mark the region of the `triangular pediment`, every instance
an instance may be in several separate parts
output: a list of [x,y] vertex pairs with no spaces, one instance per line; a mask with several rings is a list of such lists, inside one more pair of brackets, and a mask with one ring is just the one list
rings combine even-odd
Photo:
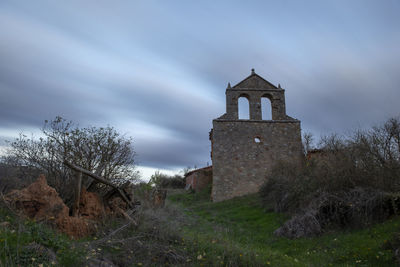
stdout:
[[257,74],[255,73],[253,73],[245,79],[234,86],[233,85],[233,89],[245,88],[260,89],[279,89],[274,85],[263,78]]

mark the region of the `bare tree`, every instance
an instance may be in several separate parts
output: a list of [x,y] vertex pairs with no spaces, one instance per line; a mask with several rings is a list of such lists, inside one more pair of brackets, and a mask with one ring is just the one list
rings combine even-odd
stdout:
[[302,139],[303,147],[303,151],[304,155],[307,155],[309,151],[313,148],[313,143],[314,139],[313,134],[309,132],[305,132],[303,135],[303,141]]
[[[65,200],[69,201],[71,196],[68,193],[68,189],[72,184],[75,174],[63,164],[64,160],[81,167],[105,178],[116,184],[121,184],[128,180],[136,180],[138,177],[138,173],[134,168],[134,158],[135,154],[132,144],[133,141],[131,137],[126,137],[120,134],[112,127],[90,127],[80,128],[72,122],[64,119],[58,116],[52,121],[46,121],[42,129],[43,137],[36,139],[22,134],[11,143],[11,148],[8,152],[8,158],[13,159],[14,163],[24,166],[30,166],[38,168],[46,173],[50,184],[56,189]],[[93,190],[98,187],[92,179],[85,177],[83,181],[85,185]]]

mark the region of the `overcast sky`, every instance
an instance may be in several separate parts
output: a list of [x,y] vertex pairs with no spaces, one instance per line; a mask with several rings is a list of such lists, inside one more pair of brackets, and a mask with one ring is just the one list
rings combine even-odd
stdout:
[[287,114],[302,121],[302,130],[319,135],[333,132],[344,133],[358,127],[365,127],[381,122],[390,117],[400,115],[400,0],[323,1],[173,1],[108,1],[104,0],[34,1],[1,0],[0,6],[0,140],[10,139],[19,132],[36,132],[43,124],[44,120],[60,115],[83,126],[91,125],[98,126],[110,125],[133,137],[138,163],[142,167],[174,170],[188,166],[204,166],[210,162],[208,133],[212,126],[212,120],[225,112],[225,91],[228,81],[233,85],[250,75],[251,68],[267,80],[286,89]]

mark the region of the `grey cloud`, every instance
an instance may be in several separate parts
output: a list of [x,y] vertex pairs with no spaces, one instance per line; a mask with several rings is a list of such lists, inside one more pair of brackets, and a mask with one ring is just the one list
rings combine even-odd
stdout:
[[[399,66],[399,34],[381,18],[386,13],[391,24],[398,22],[395,12],[382,12],[389,8],[376,7],[378,11],[366,20],[364,16],[372,4],[362,5],[362,15],[340,11],[341,2],[328,6],[320,3],[307,7],[295,3],[297,12],[279,4],[244,5],[208,2],[187,3],[147,1],[142,3],[129,2],[103,3],[72,1],[67,5],[48,1],[32,4],[17,2],[4,2],[0,20],[2,35],[0,42],[0,127],[20,130],[28,126],[41,126],[44,120],[60,115],[83,124],[109,124],[123,127],[124,122],[141,121],[170,133],[164,138],[134,136],[139,163],[147,166],[160,167],[203,165],[209,160],[210,145],[208,137],[212,119],[222,115],[225,109],[225,89],[228,81],[233,85],[249,75],[251,68],[274,84],[280,83],[286,90],[286,103],[288,114],[301,120],[303,130],[310,130],[316,134],[345,131],[358,126],[370,125],[400,112],[397,101],[400,97],[398,72]],[[378,42],[369,38],[379,33]],[[262,7],[268,8],[270,16],[266,16]]]
[[209,156],[210,154],[210,145],[198,142],[198,139],[187,140],[183,139],[172,139],[165,142],[161,142],[149,140],[142,140],[138,139],[136,147],[139,152],[137,156],[137,162],[142,165],[147,166],[151,166],[157,168],[171,169],[175,168],[193,166],[205,166],[207,162],[210,162]]

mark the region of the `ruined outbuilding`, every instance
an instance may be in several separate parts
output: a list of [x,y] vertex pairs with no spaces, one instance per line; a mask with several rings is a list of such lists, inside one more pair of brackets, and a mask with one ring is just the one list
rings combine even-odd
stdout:
[[[247,194],[257,192],[265,180],[267,174],[275,163],[281,160],[300,161],[302,150],[300,121],[286,115],[285,98],[285,90],[279,86],[274,85],[255,73],[253,68],[250,76],[231,88],[229,83],[226,92],[226,113],[213,121],[213,128],[210,133],[210,138],[212,145],[211,153],[213,166],[213,176],[212,197],[213,201],[220,201]],[[242,97],[247,98],[249,105],[249,119],[239,119],[238,100]],[[264,97],[269,99],[271,106],[272,120],[266,120],[262,118],[262,108],[261,101]]]
[[206,188],[208,185],[212,183],[212,166],[207,166],[209,167],[206,167],[190,171],[185,176],[186,187],[186,191],[190,189],[196,191],[194,192],[199,192]]

